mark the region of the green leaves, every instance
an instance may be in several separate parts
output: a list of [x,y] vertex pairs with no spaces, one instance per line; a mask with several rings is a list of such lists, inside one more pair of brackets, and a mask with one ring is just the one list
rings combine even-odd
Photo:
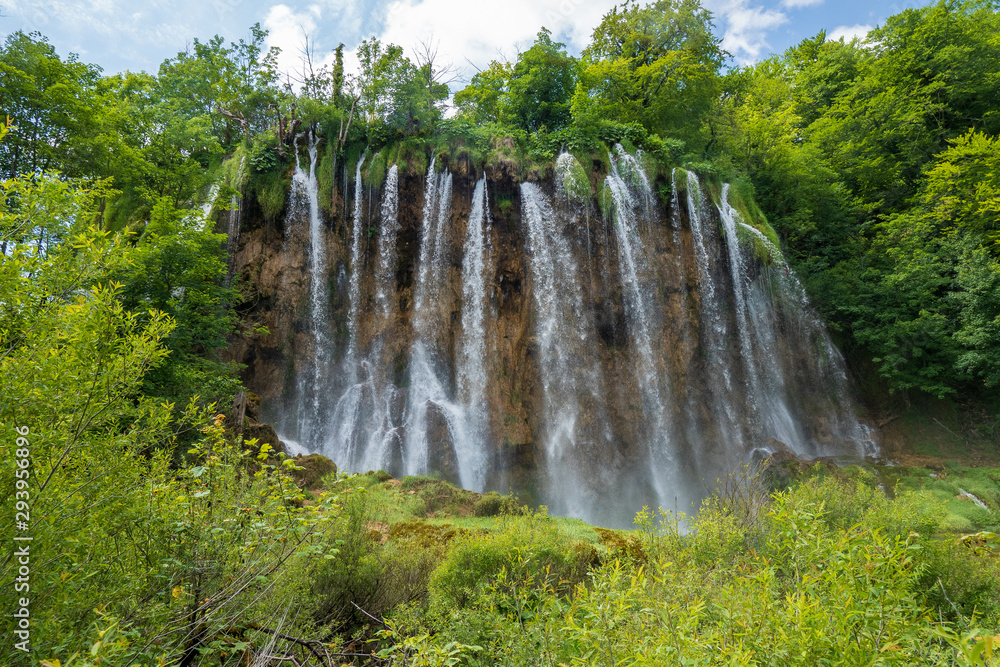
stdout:
[[660,0],[643,7],[630,1],[612,10],[595,30],[592,43],[585,51],[580,83],[574,95],[572,106],[575,122],[595,128],[603,119],[621,123],[640,122],[650,133],[694,143],[699,137],[702,124],[717,98],[719,90],[718,71],[722,64],[724,54],[712,32],[711,15],[695,0]]
[[987,83],[1000,77],[1000,17],[993,3],[975,1],[939,3],[893,16],[862,43],[827,42],[825,32],[805,41],[782,56],[729,75],[719,117],[709,122],[729,161],[749,174],[766,215],[783,238],[811,296],[833,325],[849,334],[846,344],[857,358],[873,361],[892,391],[918,390],[940,396],[992,387],[999,382],[993,360],[998,306],[995,281],[1000,193],[996,116],[997,87]]

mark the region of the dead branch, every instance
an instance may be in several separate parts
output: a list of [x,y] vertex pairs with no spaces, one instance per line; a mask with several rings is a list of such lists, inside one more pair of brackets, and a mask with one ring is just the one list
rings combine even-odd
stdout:
[[371,620],[388,629],[389,627],[381,620],[377,618],[363,609],[358,605],[351,600],[351,604],[359,611]]
[[246,136],[249,136],[249,127],[248,122],[244,116],[240,113],[235,113],[217,106],[217,111],[226,117],[235,120],[239,122]]

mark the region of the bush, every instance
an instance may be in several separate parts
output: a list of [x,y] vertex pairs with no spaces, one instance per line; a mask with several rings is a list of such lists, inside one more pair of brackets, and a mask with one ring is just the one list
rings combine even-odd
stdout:
[[807,482],[762,501],[759,479],[749,473],[724,483],[695,518],[666,515],[657,530],[648,511],[636,519],[644,531],[640,536],[598,531],[611,556],[599,565],[593,547],[562,538],[545,515],[503,517],[496,533],[454,535],[452,549],[430,579],[430,608],[407,607],[393,624],[396,635],[423,638],[411,658],[416,661],[453,641],[481,647],[466,659],[469,665],[516,664],[614,665],[627,664],[935,665],[988,664],[965,661],[991,631],[972,629],[996,627],[1000,565],[988,536],[963,544],[931,538],[941,511],[924,509],[910,493],[891,499],[873,485],[869,473],[855,469]]
[[431,578],[430,589],[433,602],[446,608],[470,606],[474,600],[488,591],[501,573],[507,573],[513,589],[522,586],[535,587],[547,584],[567,593],[574,585],[583,581],[589,568],[597,562],[597,553],[592,545],[571,540],[549,527],[551,519],[542,513],[529,516],[507,517],[501,530],[484,534],[467,534],[456,539],[454,546]]
[[499,515],[504,509],[505,505],[510,499],[491,491],[484,495],[476,501],[473,510],[474,517],[494,517]]
[[338,545],[338,552],[334,557],[316,562],[302,577],[309,584],[304,592],[308,602],[312,619],[315,624],[328,627],[336,634],[351,634],[370,624],[372,620],[364,612],[376,617],[386,616],[398,606],[425,599],[430,575],[435,565],[435,552],[412,548],[413,544],[406,541],[383,543],[382,531],[385,527],[376,523],[368,494],[360,493],[349,497],[343,508],[343,514],[331,529],[331,535]]

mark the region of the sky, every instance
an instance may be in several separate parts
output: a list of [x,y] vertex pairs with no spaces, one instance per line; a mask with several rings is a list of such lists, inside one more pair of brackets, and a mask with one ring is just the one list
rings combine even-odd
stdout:
[[[497,3],[454,0],[151,0],[0,0],[0,29],[5,35],[18,30],[39,32],[48,37],[60,54],[77,53],[83,61],[100,65],[108,74],[125,70],[155,72],[162,61],[186,49],[195,38],[205,41],[218,33],[230,42],[249,36],[249,27],[258,22],[269,31],[268,44],[282,48],[281,65],[286,71],[299,71],[304,34],[310,36],[318,62],[332,60],[332,50],[343,42],[351,65],[351,54],[361,40],[371,36],[402,46],[409,54],[429,43],[436,49],[439,61],[454,66],[457,88],[492,59],[514,59],[518,51],[530,47],[539,28],[546,27],[575,54],[580,54],[604,14],[616,4],[615,0],[503,0]],[[702,0],[715,17],[716,32],[736,64],[745,65],[767,57],[825,29],[832,38],[860,36],[904,8],[925,5],[927,0]]]

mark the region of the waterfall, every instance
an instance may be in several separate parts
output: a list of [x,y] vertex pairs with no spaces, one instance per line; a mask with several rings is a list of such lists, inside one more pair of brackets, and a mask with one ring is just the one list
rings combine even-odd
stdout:
[[673,440],[674,428],[669,413],[670,398],[665,373],[658,362],[653,343],[659,324],[653,298],[656,292],[655,283],[639,228],[652,195],[647,178],[638,162],[618,145],[616,154],[610,156],[612,168],[605,181],[612,200],[615,237],[618,249],[624,304],[633,343],[636,349],[635,369],[643,404],[643,414],[647,417],[646,432],[651,479],[662,506],[673,506],[675,499],[682,490],[678,478]]
[[218,182],[214,182],[210,187],[205,200],[200,206],[200,210],[204,218],[208,218],[210,215],[217,200],[220,187]]
[[410,384],[407,403],[408,409],[405,467],[407,474],[422,474],[431,469],[432,422],[435,418],[443,420],[448,439],[434,442],[440,447],[451,447],[454,454],[468,439],[465,408],[449,397],[449,368],[446,355],[438,346],[438,337],[446,323],[440,302],[443,283],[447,269],[447,237],[451,211],[452,177],[449,172],[435,173],[435,161],[432,160],[426,177],[422,218],[420,254],[414,296],[413,322],[414,340],[410,354]]
[[356,364],[358,331],[361,302],[361,279],[364,261],[362,255],[362,239],[364,232],[362,168],[367,154],[363,154],[359,159],[356,170],[350,258],[349,307],[348,320],[349,342],[346,364],[354,371],[353,377],[357,382]]
[[543,393],[543,437],[548,475],[548,501],[552,510],[558,513],[590,517],[595,516],[599,499],[593,475],[581,463],[602,453],[602,429],[582,428],[590,412],[604,413],[598,393],[602,383],[600,369],[593,354],[592,325],[585,311],[583,286],[571,236],[565,231],[571,221],[556,213],[538,186],[523,182],[520,187],[522,204],[522,219],[527,228],[527,245],[534,309],[535,333]]
[[462,483],[470,488],[481,490],[485,484],[487,453],[489,438],[489,413],[486,406],[486,394],[488,379],[488,367],[486,337],[487,297],[487,269],[489,264],[491,224],[485,176],[476,183],[469,219],[467,223],[462,266],[462,292],[461,337],[457,374],[459,399],[466,406],[468,433],[464,441],[455,441],[456,455]]
[[[732,280],[741,353],[749,390],[747,411],[756,418],[750,424],[756,431],[757,451],[767,454],[775,451],[773,440],[801,456],[813,457],[821,454],[816,437],[809,437],[802,428],[805,418],[803,403],[807,398],[813,403],[812,412],[821,404],[828,424],[826,438],[836,443],[853,442],[856,455],[867,455],[875,450],[870,434],[854,415],[848,401],[849,389],[842,358],[831,342],[824,326],[811,312],[800,284],[774,244],[758,230],[739,219],[739,214],[729,202],[729,184],[724,184],[718,213],[724,225]],[[751,242],[761,243],[775,267],[761,269],[755,277],[745,256],[749,249],[740,244],[741,234]],[[791,360],[812,360],[816,366],[794,369],[784,367]]]
[[[606,525],[627,525],[641,505],[688,510],[718,478],[758,456],[786,449],[802,457],[870,454],[876,451],[868,430],[855,416],[844,362],[776,244],[735,210],[726,184],[717,205],[694,171],[673,170],[669,216],[658,202],[664,183],[645,171],[644,158],[615,147],[596,210],[588,172],[566,152],[555,161],[555,183],[499,184],[496,190],[432,159],[426,174],[410,176],[391,165],[380,190],[362,186],[363,154],[356,166],[353,214],[346,239],[328,232],[318,206],[316,138],[311,133],[295,138],[296,162],[286,221],[286,249],[296,251],[285,285],[303,285],[294,307],[275,312],[289,322],[299,357],[286,369],[292,408],[277,424],[299,451],[320,451],[349,471],[388,469],[393,475],[438,473],[468,489],[520,490],[559,513]],[[336,349],[333,322],[345,327],[345,350]],[[229,236],[239,235],[238,207],[234,207]],[[297,273],[305,258],[306,281]]]
[[395,290],[395,273],[397,256],[396,249],[398,226],[398,167],[394,163],[387,173],[384,186],[384,193],[381,208],[381,219],[378,249],[379,259],[376,275],[376,303],[384,322],[388,322],[392,312],[394,300],[392,296]]
[[435,257],[435,250],[442,239],[443,227],[437,223],[441,216],[438,209],[446,204],[450,205],[450,201],[445,202],[440,189],[442,178],[446,176],[450,179],[450,174],[443,173],[439,175],[435,173],[436,159],[432,159],[426,176],[422,217],[421,243],[418,270],[418,276],[414,299],[414,308],[415,328],[418,336],[426,331],[428,325],[425,309],[430,298],[431,292],[439,287],[436,282],[431,280],[431,275],[434,269],[431,265]]

